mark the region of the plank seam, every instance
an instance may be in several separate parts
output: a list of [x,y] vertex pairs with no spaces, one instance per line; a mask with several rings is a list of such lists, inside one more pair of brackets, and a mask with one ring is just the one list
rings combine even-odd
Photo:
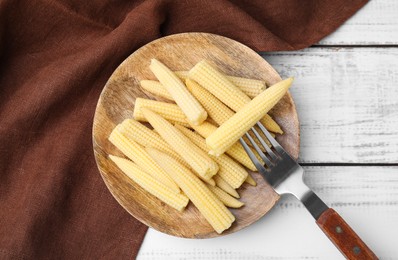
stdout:
[[309,46],[309,48],[398,48],[398,44],[363,44],[365,45],[357,44],[331,44],[333,45],[325,44],[317,44]]
[[302,166],[310,167],[313,166],[332,167],[391,167],[398,166],[398,163],[298,163]]

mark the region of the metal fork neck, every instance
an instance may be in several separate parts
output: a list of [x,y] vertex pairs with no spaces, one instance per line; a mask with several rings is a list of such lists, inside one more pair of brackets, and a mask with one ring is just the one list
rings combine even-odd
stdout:
[[307,209],[316,220],[320,217],[321,214],[329,208],[313,191],[308,191],[307,194],[304,195],[301,200]]

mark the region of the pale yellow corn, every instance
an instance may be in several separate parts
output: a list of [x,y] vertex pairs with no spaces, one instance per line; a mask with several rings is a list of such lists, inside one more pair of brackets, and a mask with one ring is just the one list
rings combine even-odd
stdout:
[[[225,77],[240,89],[247,95],[252,98],[253,98],[259,94],[266,89],[266,85],[265,81],[247,78],[233,76],[225,75]],[[183,81],[186,81],[187,78],[189,78],[189,71],[177,71],[173,72]]]
[[216,162],[210,158],[208,154],[207,154],[198,147],[176,128],[165,119],[151,110],[144,108],[140,109],[149,122],[152,126],[159,134],[192,168],[195,172],[203,178],[207,180],[217,173],[219,168]]
[[139,144],[123,135],[119,130],[122,127],[119,124],[111,133],[109,137],[110,142],[114,145],[130,159],[134,162],[141,168],[153,177],[157,179],[164,184],[170,188],[175,192],[180,192],[180,189],[167,173],[159,166]]
[[156,96],[161,97],[168,100],[173,101],[174,101],[172,97],[165,87],[164,87],[160,82],[152,80],[143,80],[139,82],[141,83],[140,84],[143,89]]
[[172,123],[177,123],[182,125],[189,126],[186,116],[179,106],[175,104],[158,101],[148,99],[140,98],[136,98],[134,108],[133,116],[136,120],[145,122],[147,121],[143,114],[141,110],[142,108],[146,108],[160,115],[167,120]]
[[[252,171],[257,171],[256,167],[255,166],[240,143],[235,143],[231,148],[226,151],[227,154],[240,163]],[[206,138],[216,131],[217,127],[213,125],[206,121],[199,125],[197,126],[191,125],[195,131],[201,135],[202,137]]]
[[204,121],[207,117],[207,113],[201,105],[190,93],[182,81],[168,68],[162,63],[156,59],[152,59],[150,66],[151,71],[153,72],[160,82],[167,90],[184,113],[190,122],[194,124],[199,124]]
[[[130,138],[146,148],[154,148],[163,152],[169,155],[175,159],[186,167],[190,168],[190,165],[177,153],[173,149],[168,143],[164,141],[160,135],[154,130],[152,130],[133,119],[125,119],[118,130],[128,138]],[[207,179],[209,180],[201,179],[210,185],[215,186],[215,181],[212,179]]]
[[[206,183],[212,186],[215,186],[216,185],[214,179],[212,178],[207,180],[202,178],[200,178],[202,177],[198,175],[199,178]],[[192,168],[188,167],[186,167],[190,169]]]
[[[248,175],[247,171],[239,164],[226,155],[222,155],[218,157],[213,156],[212,158],[219,166],[219,170],[217,174],[221,176],[228,184],[234,188],[239,188],[244,182]],[[209,150],[206,144],[205,139],[198,134],[180,125],[176,125],[177,128],[196,145],[204,151],[208,152]]]
[[277,123],[272,117],[267,114],[259,120],[269,131],[280,134],[283,134],[283,131]]
[[218,198],[210,191],[208,187],[193,174],[190,170],[179,163],[171,157],[155,149],[148,148],[148,152],[169,174],[198,209],[205,218],[215,230],[217,233],[221,233],[225,230],[229,228],[236,218],[232,214]]
[[189,76],[189,71],[174,71],[174,72],[177,76],[178,77],[184,82],[185,82],[185,81]]
[[250,174],[249,173],[247,178],[246,178],[245,182],[253,186],[255,186],[258,184],[256,182]]
[[217,174],[218,175],[214,176],[214,179],[216,183],[216,187],[217,186],[224,191],[232,196],[236,198],[240,198],[240,197],[237,191],[228,184],[222,177]]
[[209,122],[207,121],[206,121],[199,125],[191,125],[191,127],[203,137],[206,138],[211,135],[211,134],[217,130],[217,127]]
[[207,112],[210,118],[211,118],[219,125],[223,124],[227,120],[234,115],[234,111],[233,111],[212,94],[196,82],[190,79],[186,79],[186,85],[188,89],[196,99],[200,102]]
[[159,150],[168,154],[184,165],[184,166],[189,167],[189,166],[181,156],[173,150],[169,144],[163,140],[161,136],[153,130],[150,129],[144,125],[137,121],[133,119],[127,119],[122,122],[121,126],[122,126],[119,130],[122,134],[131,139],[135,141],[141,145],[145,147],[151,147]]
[[216,196],[225,206],[233,208],[239,208],[243,206],[244,204],[224,191],[218,187],[216,186],[212,186],[208,185],[209,190],[213,192]]
[[185,208],[189,201],[188,197],[181,193],[175,193],[174,191],[164,184],[144,171],[132,162],[126,159],[117,156],[109,155],[109,157],[127,176],[139,185],[145,190],[159,199],[170,206],[180,211],[181,211]]
[[266,81],[247,78],[231,76],[226,76],[228,80],[229,80],[235,85],[239,88],[248,96],[252,98],[253,98],[263,92],[266,88],[266,86],[265,82]]
[[210,153],[217,156],[224,153],[228,149],[235,143],[257,122],[283,97],[291,85],[293,80],[294,79],[290,78],[275,84],[256,97],[235,114],[227,121],[219,127],[216,131],[206,138],[206,143],[211,149]]
[[[169,144],[165,142],[165,143],[173,152],[174,153],[170,153],[161,149],[158,149],[156,149],[161,151],[162,152],[164,152],[172,157],[189,169],[193,170],[189,164],[178,154],[173,150]],[[215,182],[212,178],[208,179],[205,179],[199,175],[197,176],[203,181],[212,186],[215,186]],[[156,131],[157,130],[151,130],[156,133],[160,139],[164,142],[164,140],[160,137]],[[152,148],[156,148],[153,145]],[[147,146],[150,147],[152,146]]]
[[[209,117],[215,121],[217,125],[221,125],[234,115],[234,112],[208,91],[202,87],[197,83],[193,80],[187,79],[186,82],[187,87],[192,94],[196,97],[206,110],[208,113]],[[257,144],[262,148],[261,144],[258,142],[257,138],[254,138]],[[250,146],[251,144],[246,137],[244,137],[245,140]],[[268,140],[264,138],[268,144],[269,144]],[[202,123],[203,125],[206,121]]]
[[[243,92],[214,67],[204,60],[197,64],[191,69],[188,76],[194,80],[210,92],[219,99],[230,108],[236,112],[238,112],[243,106],[251,101],[250,97]],[[265,118],[261,121],[267,129],[273,132],[279,133],[283,133],[282,131],[275,121],[269,116],[265,114]]]
[[235,111],[239,111],[246,103],[250,102],[250,98],[231,82],[220,72],[214,67],[205,60],[203,60],[196,64],[189,72],[189,77],[194,80],[214,95],[230,108]]

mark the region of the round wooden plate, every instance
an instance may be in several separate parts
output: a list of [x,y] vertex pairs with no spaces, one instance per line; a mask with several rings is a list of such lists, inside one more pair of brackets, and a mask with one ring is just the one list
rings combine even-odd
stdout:
[[[207,238],[219,236],[191,203],[184,212],[178,212],[148,193],[124,175],[108,158],[108,154],[122,155],[107,139],[113,128],[127,118],[133,118],[134,101],[138,97],[156,98],[140,89],[139,81],[145,79],[155,79],[149,68],[151,58],[156,58],[173,70],[188,70],[203,59],[209,60],[217,65],[226,74],[262,79],[271,85],[281,80],[277,72],[257,53],[239,42],[220,36],[204,33],[183,33],[161,38],[145,45],[128,57],[115,71],[106,84],[99,99],[94,118],[93,133],[93,144],[95,156],[100,172],[108,188],[117,201],[133,216],[148,226],[165,233],[176,236],[190,238]],[[237,219],[230,229],[225,231],[222,235],[232,233],[248,226],[259,219],[273,207],[279,197],[264,181],[258,173],[253,173],[253,177],[259,184],[255,187],[245,184],[238,190],[245,205],[241,209],[231,209]],[[289,92],[270,113],[280,125],[285,133],[277,139],[294,158],[298,158],[299,146],[299,125],[295,106]]]

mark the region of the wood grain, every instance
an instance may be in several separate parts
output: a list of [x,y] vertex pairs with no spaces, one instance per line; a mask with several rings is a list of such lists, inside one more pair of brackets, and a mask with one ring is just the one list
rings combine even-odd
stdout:
[[377,257],[371,250],[360,238],[354,231],[343,219],[340,215],[331,208],[322,213],[320,217],[316,221],[318,225],[322,230],[335,245],[346,258],[351,260],[360,259],[367,260],[378,259]]
[[341,26],[333,33],[320,41],[319,45],[389,45],[398,44],[398,21],[397,17],[398,3],[396,0],[371,0],[352,17]]
[[398,48],[311,48],[302,51],[288,52],[266,53],[262,55],[283,77],[292,76],[296,77],[291,92],[296,102],[298,113],[300,118],[301,136],[300,163],[398,163]]
[[[139,81],[145,79],[155,79],[148,67],[151,58],[156,58],[163,62],[173,70],[188,70],[202,59],[207,59],[218,65],[221,70],[228,74],[266,80],[270,84],[278,82],[281,76],[259,55],[247,47],[235,41],[215,35],[199,33],[189,33],[170,36],[152,42],[139,49],[124,61],[113,74],[107,83],[100,97],[95,114],[93,130],[93,142],[96,160],[104,181],[115,198],[129,213],[142,222],[162,232],[176,236],[195,238],[204,238],[218,236],[207,222],[191,203],[182,214],[171,208],[146,192],[130,180],[107,158],[107,154],[121,154],[111,145],[107,139],[114,126],[127,118],[132,118],[134,101],[136,97],[148,96],[139,88]],[[279,197],[263,180],[258,174],[254,176],[258,184],[256,188],[245,184],[239,191],[245,206],[240,209],[231,210],[237,219],[231,228],[222,234],[233,233],[251,224],[259,219],[273,207]],[[297,158],[299,150],[299,129],[296,111],[292,98],[288,93],[270,113],[281,126],[286,133],[278,139],[284,147],[293,157]]]

